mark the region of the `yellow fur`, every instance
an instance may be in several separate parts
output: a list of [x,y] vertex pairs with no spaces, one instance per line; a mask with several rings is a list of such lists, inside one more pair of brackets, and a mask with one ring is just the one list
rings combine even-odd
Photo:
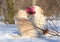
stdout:
[[36,9],[33,10],[35,10],[35,14],[33,15],[29,15],[29,19],[33,24],[41,29],[43,29],[45,21],[45,16],[43,15],[43,11],[41,7],[37,6],[32,6]]
[[21,34],[20,38],[28,38],[37,37],[38,36],[34,26],[32,24],[28,19],[28,16],[25,11],[21,10],[14,16],[14,19],[16,19],[15,22],[16,20],[16,24],[18,28],[19,32],[21,32]]

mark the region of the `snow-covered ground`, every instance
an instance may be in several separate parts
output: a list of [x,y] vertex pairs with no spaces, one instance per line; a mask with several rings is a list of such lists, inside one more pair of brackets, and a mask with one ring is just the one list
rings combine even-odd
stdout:
[[[19,33],[16,25],[14,24],[9,24],[7,25],[2,22],[0,22],[0,42],[60,42],[60,37],[52,37],[54,36],[50,37],[46,35],[40,38],[31,38],[27,39],[25,38],[21,38],[17,39],[12,37],[12,35],[17,36],[15,35],[19,35]],[[60,21],[54,21],[55,25],[59,28],[57,29],[60,30]],[[51,22],[50,21],[50,23],[51,23]]]

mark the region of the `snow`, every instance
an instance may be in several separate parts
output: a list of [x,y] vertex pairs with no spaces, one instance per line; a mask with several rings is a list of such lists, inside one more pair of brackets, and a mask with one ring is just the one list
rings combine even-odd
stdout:
[[0,40],[0,42],[60,42],[60,40],[59,39],[53,40],[55,39],[47,39],[43,38],[37,39],[39,38],[36,39],[33,38],[29,39],[8,39]]
[[[16,25],[14,24],[10,24],[6,25],[5,23],[1,22],[0,23],[0,42],[60,42],[60,37],[56,37],[52,36],[50,38],[48,34],[46,35],[44,35],[40,38],[19,38],[17,39],[12,37],[15,36],[19,35],[19,33]],[[59,26],[60,28],[59,24],[60,26],[60,21],[54,21],[54,22],[60,31]],[[50,23],[51,23],[51,22],[50,21]]]

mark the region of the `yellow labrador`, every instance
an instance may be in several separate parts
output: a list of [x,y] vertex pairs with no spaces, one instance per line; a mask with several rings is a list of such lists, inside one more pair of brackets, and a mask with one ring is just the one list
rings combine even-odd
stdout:
[[40,28],[41,29],[43,29],[45,21],[45,16],[43,15],[43,11],[41,7],[37,6],[31,6],[33,7],[28,7],[27,6],[26,11],[28,15],[29,20],[36,26]]

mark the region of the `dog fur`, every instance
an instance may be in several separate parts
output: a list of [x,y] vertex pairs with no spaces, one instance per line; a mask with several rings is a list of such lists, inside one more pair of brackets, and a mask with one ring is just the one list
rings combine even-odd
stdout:
[[17,25],[18,29],[21,34],[20,37],[23,38],[31,38],[39,36],[37,35],[37,31],[36,31],[34,26],[32,24],[28,19],[28,14],[23,10],[19,10],[16,15],[14,15],[15,24]]
[[[29,19],[33,24],[41,29],[45,28],[44,27],[45,21],[45,16],[43,15],[43,11],[41,7],[37,6],[33,6],[30,8],[34,8],[35,14],[33,15],[29,15],[28,19],[29,17]],[[40,30],[40,32],[41,32],[41,31]]]

